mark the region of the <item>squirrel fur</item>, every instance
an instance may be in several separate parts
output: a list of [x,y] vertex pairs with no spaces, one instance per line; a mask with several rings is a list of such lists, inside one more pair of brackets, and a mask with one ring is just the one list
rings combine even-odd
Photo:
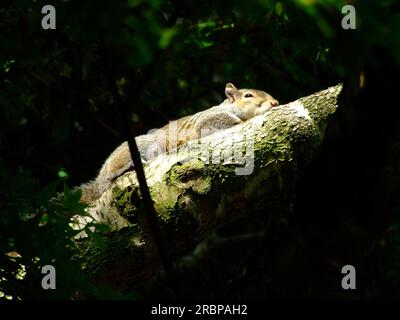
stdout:
[[[228,83],[225,88],[226,100],[218,105],[192,115],[187,116],[171,122],[160,129],[154,130],[148,134],[142,135],[135,138],[143,162],[147,162],[156,157],[157,155],[168,152],[178,147],[188,141],[195,140],[221,130],[228,128],[266,112],[280,103],[265,91],[250,89],[237,89],[232,83]],[[104,163],[95,180],[81,185],[82,196],[81,201],[85,203],[89,203],[99,198],[105,190],[107,190],[115,179],[128,171],[133,170],[133,164],[130,154],[127,142],[124,142],[114,150]]]

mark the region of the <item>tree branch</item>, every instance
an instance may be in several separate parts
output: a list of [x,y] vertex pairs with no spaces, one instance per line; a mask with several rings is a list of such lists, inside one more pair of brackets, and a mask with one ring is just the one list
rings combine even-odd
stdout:
[[[341,84],[275,108],[266,114],[254,118],[241,124],[198,140],[189,142],[175,153],[161,155],[147,164],[144,168],[148,184],[161,229],[166,236],[165,247],[172,257],[188,252],[215,228],[253,213],[271,204],[285,201],[291,194],[299,175],[315,154],[322,142],[328,119],[336,110],[338,97],[342,88]],[[160,264],[156,250],[148,233],[141,228],[140,218],[143,208],[139,185],[134,170],[118,178],[110,189],[88,209],[88,213],[94,221],[107,224],[111,231],[107,236],[106,248],[100,252],[95,248],[86,234],[81,232],[79,242],[82,247],[89,271],[95,272],[97,281],[102,284],[110,284],[119,289],[129,288],[132,284],[151,276],[158,269]],[[75,228],[83,228],[88,220],[77,216]]]

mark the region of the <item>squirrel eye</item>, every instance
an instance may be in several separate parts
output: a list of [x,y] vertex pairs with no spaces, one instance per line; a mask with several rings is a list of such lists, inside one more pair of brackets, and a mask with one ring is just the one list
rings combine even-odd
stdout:
[[254,97],[251,93],[246,93],[244,96],[245,98],[249,98]]

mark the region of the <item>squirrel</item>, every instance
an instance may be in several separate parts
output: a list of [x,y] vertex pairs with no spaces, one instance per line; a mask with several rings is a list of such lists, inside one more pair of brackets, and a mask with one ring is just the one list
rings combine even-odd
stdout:
[[[225,95],[228,98],[218,105],[192,115],[187,116],[171,122],[160,129],[153,130],[149,133],[135,138],[142,160],[145,163],[156,157],[157,155],[168,152],[191,140],[195,140],[213,133],[236,125],[266,112],[272,108],[279,105],[279,102],[266,92],[260,90],[248,89],[238,89],[231,83],[227,83],[225,89]],[[130,154],[128,143],[125,141],[114,150],[104,163],[97,176],[94,181],[91,181],[80,186],[82,193],[81,201],[85,203],[89,203],[99,198],[102,194],[112,183],[116,178],[133,169],[133,164]]]

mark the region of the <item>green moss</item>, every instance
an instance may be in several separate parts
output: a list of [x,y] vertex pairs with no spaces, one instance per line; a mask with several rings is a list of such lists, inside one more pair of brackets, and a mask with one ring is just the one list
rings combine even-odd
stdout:
[[179,193],[177,189],[173,187],[168,187],[165,183],[161,182],[152,187],[150,193],[152,198],[154,202],[155,209],[159,216],[163,221],[168,221],[174,213]]
[[139,191],[137,187],[133,188],[129,187],[125,189],[121,189],[115,186],[112,190],[112,197],[113,201],[112,205],[116,208],[119,214],[123,217],[127,218],[130,223],[136,220],[135,212],[136,214],[141,205],[141,199],[137,196]]
[[172,166],[166,176],[165,180],[168,187],[176,187],[179,189],[186,189],[190,188],[198,194],[203,195],[208,193],[211,189],[212,179],[205,168],[204,162],[198,159],[194,159],[184,163],[179,163]]

